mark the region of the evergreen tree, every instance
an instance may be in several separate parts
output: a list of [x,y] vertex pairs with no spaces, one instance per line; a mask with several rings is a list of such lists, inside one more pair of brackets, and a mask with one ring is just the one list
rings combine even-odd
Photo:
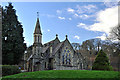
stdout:
[[106,54],[101,50],[100,50],[96,58],[94,64],[93,62],[92,70],[112,70],[112,66],[111,68],[109,60]]
[[11,64],[9,65],[18,64],[20,62],[24,52],[26,48],[26,44],[24,43],[23,30],[21,23],[19,22],[17,18],[16,11],[17,10],[13,9],[12,3],[8,3],[10,4],[4,8],[6,9],[2,9],[2,54],[3,52],[2,57],[2,63],[5,64]]

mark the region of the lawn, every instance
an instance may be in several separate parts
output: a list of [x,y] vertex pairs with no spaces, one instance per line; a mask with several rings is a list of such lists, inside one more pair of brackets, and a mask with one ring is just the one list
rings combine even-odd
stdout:
[[17,80],[20,78],[23,79],[28,80],[26,79],[30,80],[31,79],[32,80],[40,78],[42,79],[47,78],[53,78],[51,79],[55,78],[53,79],[58,78],[62,78],[60,79],[65,78],[63,79],[68,78],[71,79],[69,78],[75,79],[76,77],[76,80],[79,78],[83,79],[87,78],[85,79],[89,78],[88,79],[92,78],[91,79],[95,78],[95,80],[99,79],[97,78],[102,78],[102,80],[107,79],[113,78],[110,80],[113,80],[114,77],[114,80],[118,79],[118,72],[116,71],[95,71],[81,70],[50,70],[48,71],[41,71],[29,72],[21,73],[13,75],[3,77],[3,79],[1,80],[6,80],[7,79],[8,80],[10,78],[17,78]]

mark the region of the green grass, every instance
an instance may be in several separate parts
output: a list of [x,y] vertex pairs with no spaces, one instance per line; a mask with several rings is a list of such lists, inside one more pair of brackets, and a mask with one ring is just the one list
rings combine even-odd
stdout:
[[95,71],[81,70],[50,70],[48,71],[41,71],[29,72],[21,73],[13,75],[3,77],[3,80],[6,78],[118,78],[118,72],[116,71]]

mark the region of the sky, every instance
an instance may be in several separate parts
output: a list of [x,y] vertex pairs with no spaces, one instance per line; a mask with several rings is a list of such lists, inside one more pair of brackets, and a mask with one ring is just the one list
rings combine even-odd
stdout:
[[[105,40],[106,35],[109,35],[109,33],[112,27],[115,27],[118,23],[118,7],[116,2],[75,2],[12,2],[13,5],[19,20],[23,26],[24,32],[23,34],[25,38],[25,44],[26,42],[28,47],[29,46],[33,44],[33,35],[37,19],[37,12],[39,12],[39,16],[40,24],[42,32],[42,42],[43,44],[52,40],[55,39],[57,33],[60,40],[61,41],[65,40],[65,35],[68,35],[68,39],[69,39],[71,43],[81,43],[86,40],[96,38],[100,38],[103,40]],[[2,6],[6,6],[9,4],[6,2],[2,2]]]

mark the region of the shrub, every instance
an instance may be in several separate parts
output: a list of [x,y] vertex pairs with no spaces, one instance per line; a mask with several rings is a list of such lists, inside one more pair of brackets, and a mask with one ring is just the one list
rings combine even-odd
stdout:
[[108,58],[106,54],[101,50],[100,51],[97,56],[94,63],[93,62],[92,70],[106,70],[111,71],[112,69],[113,71],[112,66],[110,66],[110,63]]
[[2,65],[2,76],[4,76],[16,74],[21,72],[21,70],[17,67],[19,66],[11,65]]

